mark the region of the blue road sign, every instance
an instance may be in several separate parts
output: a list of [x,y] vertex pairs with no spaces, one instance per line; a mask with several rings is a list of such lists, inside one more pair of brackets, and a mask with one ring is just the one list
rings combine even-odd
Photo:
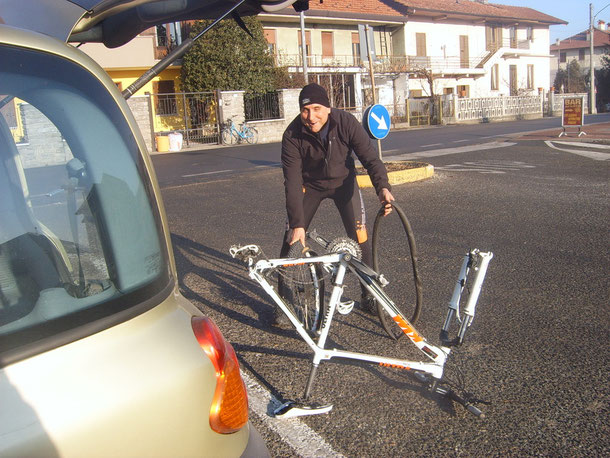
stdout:
[[383,105],[375,104],[366,109],[363,116],[363,124],[370,137],[376,139],[383,139],[388,135],[390,128],[390,116],[388,110]]

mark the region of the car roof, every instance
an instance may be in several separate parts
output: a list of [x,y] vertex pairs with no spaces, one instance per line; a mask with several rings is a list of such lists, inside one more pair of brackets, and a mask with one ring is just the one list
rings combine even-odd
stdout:
[[[100,42],[111,48],[123,45],[143,31],[156,25],[180,21],[202,19],[216,19],[238,2],[229,0],[32,0],[26,1],[0,0],[0,23],[38,32],[66,41],[75,42]],[[292,5],[296,0],[245,0],[235,11],[241,16],[254,15],[264,11],[275,11]]]

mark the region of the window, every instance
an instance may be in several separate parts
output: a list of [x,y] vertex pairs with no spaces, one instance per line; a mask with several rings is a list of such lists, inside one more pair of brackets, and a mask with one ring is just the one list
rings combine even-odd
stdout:
[[534,89],[535,85],[534,78],[534,65],[532,64],[528,64],[527,69],[527,89]]
[[466,68],[470,67],[469,50],[469,37],[466,35],[459,35],[460,58],[460,68]]
[[175,90],[174,81],[170,80],[161,80],[163,81],[153,82],[153,91],[155,92],[156,104],[156,114],[161,116],[176,115],[178,114]]
[[158,46],[162,46],[164,47],[169,45],[169,37],[166,25],[159,25],[157,26],[156,27],[156,41],[157,41],[156,45]]
[[419,90],[410,90],[409,93],[409,97],[412,98],[421,98],[423,95],[423,93],[421,89]]
[[459,85],[457,86],[458,94],[459,98],[468,98],[469,96],[469,86],[467,85]]
[[169,284],[168,263],[163,246],[160,217],[151,203],[153,197],[146,181],[137,142],[119,107],[99,80],[78,65],[53,55],[0,46],[0,94],[14,106],[21,120],[28,143],[17,144],[10,132],[11,120],[0,113],[0,341],[0,354],[35,344],[38,352],[55,346],[54,337],[70,333],[72,339],[81,338],[85,328],[153,297]]
[[499,90],[499,64],[494,64],[491,68],[491,90]]
[[502,35],[502,26],[498,24],[488,24],[486,27],[486,51],[495,51],[501,47],[502,47],[503,36]]
[[276,30],[274,29],[264,29],[264,36],[267,42],[268,46],[268,50],[271,55],[275,56],[276,54],[277,49],[276,34]]
[[360,65],[361,52],[360,49],[359,34],[356,32],[352,32],[351,36],[352,38],[352,53],[354,65]]
[[565,63],[567,59],[566,58],[566,52],[560,52],[560,63]]
[[322,58],[325,59],[334,58],[333,32],[325,32],[321,32],[322,50]]
[[534,40],[534,36],[533,27],[529,26],[531,27],[527,27],[526,32],[526,39],[530,41],[532,41]]
[[425,33],[416,33],[416,56],[419,57],[425,57],[427,56],[426,35]]
[[516,48],[518,47],[517,38],[517,27],[513,26],[509,28],[510,46],[512,48]]
[[517,74],[517,65],[510,65],[509,68],[509,81],[510,95],[512,96],[516,96],[518,95]]
[[585,54],[586,50],[584,49],[579,49],[579,61],[584,61],[585,59]]

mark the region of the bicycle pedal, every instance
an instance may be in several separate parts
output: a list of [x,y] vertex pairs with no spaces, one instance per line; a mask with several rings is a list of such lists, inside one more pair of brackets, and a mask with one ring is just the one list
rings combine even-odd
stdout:
[[274,410],[274,417],[283,419],[288,418],[293,418],[301,416],[314,415],[327,413],[333,408],[333,404],[323,405],[312,404],[308,405],[297,403],[294,401],[288,401]]
[[340,300],[337,306],[337,309],[340,314],[345,315],[349,314],[353,309],[355,304],[353,300],[350,300],[342,302]]

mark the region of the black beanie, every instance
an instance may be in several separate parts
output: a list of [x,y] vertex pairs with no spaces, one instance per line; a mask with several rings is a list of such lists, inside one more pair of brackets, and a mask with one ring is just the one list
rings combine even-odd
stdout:
[[299,105],[301,110],[305,106],[311,104],[319,104],[324,106],[330,108],[330,104],[328,96],[326,90],[321,86],[315,83],[312,83],[305,86],[301,91],[299,95]]

